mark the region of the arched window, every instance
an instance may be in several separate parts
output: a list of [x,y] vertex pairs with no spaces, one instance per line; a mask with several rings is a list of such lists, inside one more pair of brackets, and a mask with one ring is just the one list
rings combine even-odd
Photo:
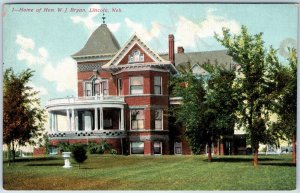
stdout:
[[89,96],[104,95],[108,95],[108,81],[107,79],[103,79],[95,78],[90,81],[86,81],[84,84],[84,90],[85,96]]
[[128,58],[129,63],[142,62],[144,62],[144,54],[141,54],[139,50],[137,49],[136,49],[131,52],[133,53],[129,55]]

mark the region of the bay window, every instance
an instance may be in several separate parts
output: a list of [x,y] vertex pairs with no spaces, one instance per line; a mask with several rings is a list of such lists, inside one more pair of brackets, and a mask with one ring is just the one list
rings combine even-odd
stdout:
[[144,128],[144,110],[131,110],[131,130],[143,130]]
[[163,117],[163,110],[155,110],[155,130],[162,130],[163,128],[163,121],[162,123]]
[[162,88],[161,90],[162,86],[161,76],[154,76],[154,94],[162,94]]
[[142,76],[139,76],[135,77],[130,77],[130,94],[143,94],[143,78]]

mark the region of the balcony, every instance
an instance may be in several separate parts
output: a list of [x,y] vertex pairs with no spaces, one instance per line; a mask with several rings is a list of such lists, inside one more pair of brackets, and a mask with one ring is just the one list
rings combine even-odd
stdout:
[[125,103],[124,97],[118,96],[109,96],[98,95],[94,96],[74,97],[58,98],[54,98],[49,100],[46,105],[46,109],[49,111],[54,110],[66,109],[71,108],[90,108],[96,105],[99,105],[105,107],[115,107],[117,108],[122,107]]

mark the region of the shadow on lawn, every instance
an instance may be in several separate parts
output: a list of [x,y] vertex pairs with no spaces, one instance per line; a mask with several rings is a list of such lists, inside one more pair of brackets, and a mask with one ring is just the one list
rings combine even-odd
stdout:
[[[249,157],[245,158],[237,157],[214,157],[212,160],[212,162],[235,162],[233,163],[238,162],[252,162],[253,160],[253,158],[251,157],[247,158]],[[274,161],[279,159],[269,158],[259,158],[259,161]]]
[[[262,157],[264,158],[259,158],[258,163],[259,161],[259,165],[279,166],[283,166],[294,167],[297,165],[287,162],[283,162],[284,159],[278,158],[268,158]],[[212,160],[212,162],[230,162],[234,163],[241,162],[247,162],[252,163],[253,161],[253,157],[218,157],[214,157]],[[207,161],[206,159],[205,161]]]
[[296,164],[290,163],[281,163],[283,162],[279,163],[263,163],[263,162],[259,164],[263,165],[276,166],[285,166],[292,167],[296,167]]
[[34,163],[30,164],[27,164],[27,166],[63,166],[63,164],[59,163]]

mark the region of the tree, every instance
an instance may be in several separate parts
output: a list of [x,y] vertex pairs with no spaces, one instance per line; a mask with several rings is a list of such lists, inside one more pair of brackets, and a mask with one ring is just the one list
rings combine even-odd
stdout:
[[172,89],[172,95],[182,97],[182,104],[179,106],[171,110],[176,118],[176,122],[182,123],[186,128],[185,134],[187,137],[190,147],[194,154],[199,154],[206,144],[210,142],[209,129],[205,125],[204,112],[205,114],[205,96],[206,92],[204,86],[204,82],[202,78],[197,78],[191,73],[187,73],[180,76],[176,76],[172,77],[171,85]]
[[87,153],[86,148],[84,144],[75,144],[77,145],[73,145],[72,149],[72,153],[73,157],[78,164],[79,164],[79,168],[80,168],[80,164],[84,162],[87,158],[86,151]]
[[[278,119],[272,126],[272,132],[279,137],[285,139],[291,139],[292,143],[292,163],[296,165],[296,129],[297,131],[296,123],[297,117],[296,119],[297,113],[297,53],[295,49],[289,49],[288,65],[281,65],[276,58],[272,57],[274,54],[270,55],[269,60],[272,60],[275,65],[272,68],[271,73],[274,78],[274,82],[276,90],[276,95],[273,100],[274,106],[274,112],[278,115]],[[273,53],[276,53],[276,50],[272,50]]]
[[187,69],[183,70],[181,66],[181,77],[173,77],[171,86],[173,95],[182,97],[182,104],[173,111],[178,122],[184,123],[186,127],[186,131],[185,133],[188,139],[192,151],[197,154],[207,145],[208,161],[211,161],[211,147],[213,142],[219,141],[222,136],[226,134],[233,134],[234,127],[236,118],[235,114],[237,105],[233,83],[235,79],[235,73],[233,69],[227,69],[217,63],[212,65],[209,61],[201,65],[209,74],[208,76],[199,76],[192,74],[190,66],[192,65],[187,65]]
[[32,87],[28,86],[28,84],[33,75],[33,71],[29,69],[24,71],[19,74],[15,74],[11,68],[5,70],[4,75],[3,84],[4,82],[3,93],[3,136],[3,142],[7,145],[8,149],[8,153],[9,157],[8,162],[10,165],[11,157],[11,153],[14,161],[15,158],[15,149],[16,145],[24,146],[26,142],[33,144],[35,143],[33,139],[42,135],[44,121],[45,121],[43,110],[39,106],[39,100],[37,97],[38,92],[34,91]]
[[271,136],[267,129],[267,125],[270,119],[271,99],[272,93],[272,89],[268,83],[267,74],[269,65],[267,60],[268,54],[264,47],[264,43],[262,39],[262,33],[250,35],[246,27],[242,26],[240,34],[234,35],[231,34],[229,29],[223,28],[223,37],[215,35],[216,39],[225,47],[228,49],[228,53],[239,66],[239,76],[237,76],[235,86],[237,90],[238,102],[238,120],[239,126],[245,128],[248,135],[250,137],[251,145],[254,151],[254,158],[253,165],[258,166],[258,153],[259,143],[264,143],[268,141]]
[[208,84],[206,98],[208,104],[208,108],[214,112],[214,126],[216,133],[216,137],[220,144],[223,149],[223,135],[230,135],[234,133],[234,127],[237,119],[236,114],[238,104],[236,92],[234,87],[233,87],[236,75],[235,74],[234,69],[227,69],[216,66],[209,71],[211,75],[208,81]]

